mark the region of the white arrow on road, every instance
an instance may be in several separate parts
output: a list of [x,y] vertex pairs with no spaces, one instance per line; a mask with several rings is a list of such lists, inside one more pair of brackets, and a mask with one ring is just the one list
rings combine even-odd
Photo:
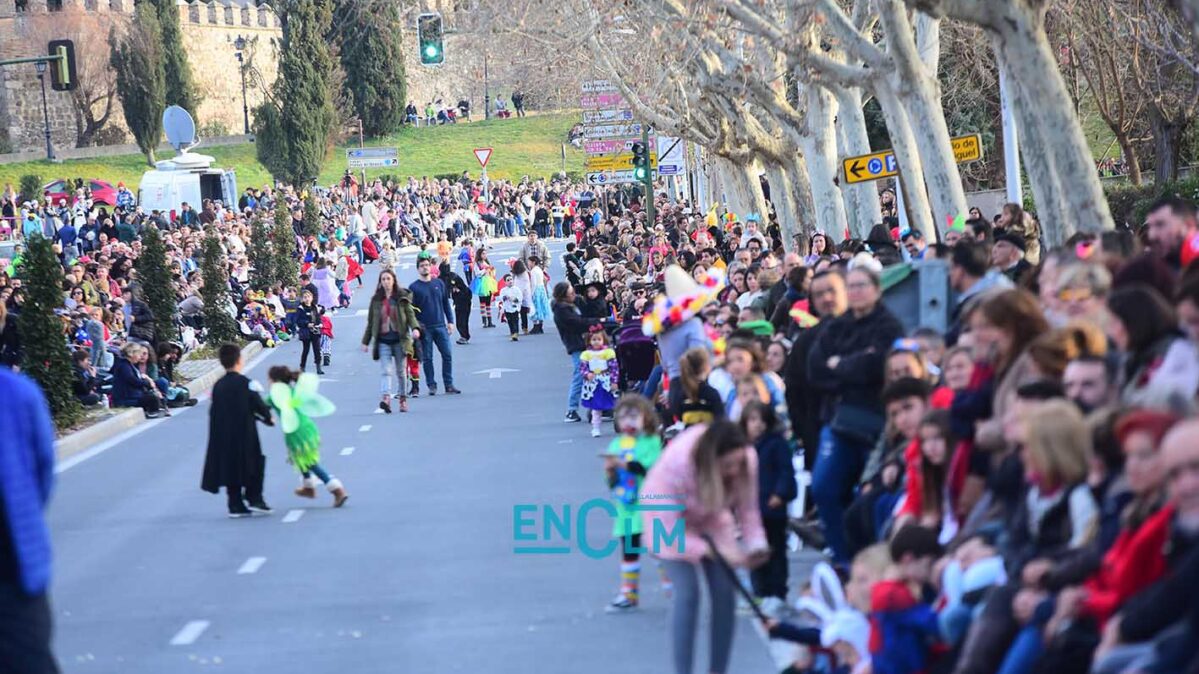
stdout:
[[477,375],[486,374],[488,375],[489,379],[497,379],[501,378],[503,373],[517,372],[520,370],[507,368],[490,368],[472,373]]

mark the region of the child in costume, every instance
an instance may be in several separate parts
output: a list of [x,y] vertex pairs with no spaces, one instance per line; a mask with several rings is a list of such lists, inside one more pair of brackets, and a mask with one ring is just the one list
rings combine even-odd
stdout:
[[269,383],[268,404],[278,412],[288,452],[288,459],[302,475],[302,485],[294,491],[299,497],[314,498],[316,494],[316,484],[314,476],[322,481],[334,498],[334,507],[340,507],[349,499],[341,481],[328,474],[319,462],[320,434],[312,418],[331,415],[335,410],[333,403],[317,392],[319,381],[316,376],[292,370],[284,366],[273,366],[268,372]]
[[581,399],[584,408],[591,410],[592,437],[600,437],[603,411],[612,410],[615,406],[618,389],[618,365],[615,352],[608,343],[608,338],[601,326],[596,325],[591,328],[587,338],[589,348],[580,355],[580,367],[583,373],[584,380]]
[[484,250],[480,250],[474,265],[476,272],[472,285],[472,291],[479,299],[480,310],[484,329],[495,327],[491,307],[492,299],[497,293],[497,283],[495,278],[494,269],[487,260]]
[[532,306],[532,315],[533,327],[529,334],[542,334],[544,322],[552,318],[552,310],[547,289],[548,276],[541,265],[541,261],[535,256],[531,256],[529,260],[530,264],[528,272],[530,283]]
[[[611,442],[604,455],[607,480],[616,510],[613,535],[621,541],[622,551],[620,593],[606,606],[606,611],[616,613],[635,609],[639,603],[639,591],[641,536],[644,527],[637,508],[640,482],[662,453],[662,443],[657,431],[658,419],[652,404],[643,396],[631,394],[622,397],[614,413],[620,435]],[[669,592],[669,583],[663,575],[663,588]]]
[[518,341],[519,321],[523,298],[522,290],[513,283],[512,274],[506,274],[504,278],[505,286],[498,292],[502,311],[509,329],[511,341]]
[[330,316],[323,312],[321,314],[321,354],[324,366],[329,366],[332,352],[332,344],[334,339],[333,326]]

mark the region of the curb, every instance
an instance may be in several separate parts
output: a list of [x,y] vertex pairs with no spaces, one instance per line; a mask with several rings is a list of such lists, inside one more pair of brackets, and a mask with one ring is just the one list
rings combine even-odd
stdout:
[[[55,446],[56,460],[61,461],[80,453],[96,445],[111,439],[139,425],[148,421],[141,409],[130,409],[106,420],[58,439]],[[187,385],[193,396],[198,396],[210,390],[224,373],[223,369],[217,363],[209,371],[190,381]],[[259,354],[264,349],[260,343],[252,342],[243,348],[243,358],[248,361]]]

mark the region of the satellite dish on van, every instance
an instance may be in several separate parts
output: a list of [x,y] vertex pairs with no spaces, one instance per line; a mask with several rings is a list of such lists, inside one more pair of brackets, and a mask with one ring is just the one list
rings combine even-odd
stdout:
[[172,105],[163,111],[163,129],[170,145],[176,149],[180,154],[184,154],[191,148],[199,144],[196,134],[195,122],[186,109],[176,105]]

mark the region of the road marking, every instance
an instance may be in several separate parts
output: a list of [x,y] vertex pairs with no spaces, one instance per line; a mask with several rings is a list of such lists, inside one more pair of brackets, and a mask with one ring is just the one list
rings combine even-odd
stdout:
[[574,442],[574,440],[572,439],[563,439],[565,440],[560,440],[559,439],[558,444],[569,444]]
[[254,574],[259,570],[266,561],[267,557],[250,557],[244,562],[236,573],[240,575]]
[[[166,417],[140,424],[119,435],[92,448],[59,462],[55,466],[55,473],[62,473],[114,447],[122,444],[142,433],[165,422]],[[270,350],[264,349],[248,363],[243,367],[243,372],[249,372],[274,352],[273,348]],[[187,412],[193,408],[181,408],[173,412],[173,418]],[[211,393],[205,393],[206,399]]]
[[187,623],[171,640],[170,645],[176,646],[189,645],[195,642],[209,626],[210,622],[206,620],[195,620]]
[[369,312],[367,309],[360,309],[356,311],[354,315],[359,317],[363,317],[368,316]]
[[355,451],[355,447],[350,446],[342,449],[340,453],[341,456],[346,456],[351,455]]
[[372,426],[368,424],[364,425],[362,425],[358,430],[363,433],[368,432],[371,430]]
[[304,515],[305,509],[291,509],[282,519],[282,523],[293,523],[299,520]]
[[477,371],[473,373],[477,375],[482,374],[488,374],[489,379],[500,379],[504,373],[511,372],[518,372],[519,370],[508,368],[491,368],[489,369]]

